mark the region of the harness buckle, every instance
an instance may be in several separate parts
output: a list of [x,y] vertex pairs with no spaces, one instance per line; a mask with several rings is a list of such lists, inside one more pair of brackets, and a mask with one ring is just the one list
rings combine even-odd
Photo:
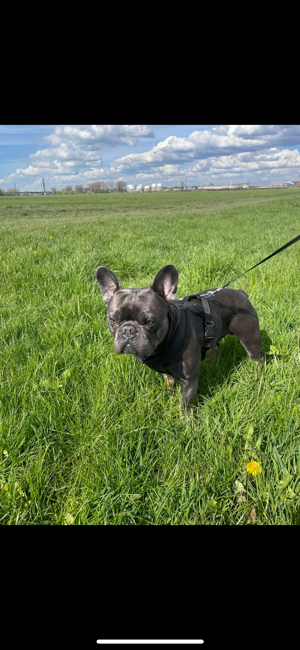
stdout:
[[205,340],[208,341],[212,340],[214,337],[214,323],[212,322],[207,322],[206,320],[205,325]]

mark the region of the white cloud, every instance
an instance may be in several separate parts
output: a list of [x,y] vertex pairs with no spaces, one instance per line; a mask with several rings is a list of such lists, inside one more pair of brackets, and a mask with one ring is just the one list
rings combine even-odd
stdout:
[[66,142],[70,140],[73,144],[82,146],[97,145],[97,146],[106,144],[114,146],[119,145],[136,146],[139,137],[155,137],[152,129],[145,125],[80,125],[72,126],[56,126],[53,134],[46,136],[45,140],[50,142],[53,145],[58,145]]
[[85,172],[81,175],[85,178],[95,178],[100,176],[98,175],[106,175],[109,173],[110,173],[108,168],[93,168],[88,171]]
[[40,176],[50,183],[64,181],[90,182],[101,178],[110,180],[122,177],[126,182],[162,180],[166,182],[178,181],[184,176],[197,183],[205,182],[211,178],[222,180],[231,177],[247,180],[253,175],[271,174],[284,175],[297,171],[298,176],[300,167],[300,155],[298,149],[289,150],[289,147],[300,145],[300,125],[221,125],[208,130],[192,132],[188,137],[179,137],[171,135],[144,153],[133,153],[117,158],[108,166],[104,167],[105,148],[120,145],[135,146],[139,138],[150,138],[155,135],[147,125],[72,125],[54,127],[54,132],[43,139],[49,146],[37,151],[29,157],[30,165],[26,168],[17,170],[1,182]]
[[200,182],[208,178],[219,180],[238,177],[242,180],[247,180],[251,174],[255,174],[270,173],[279,175],[285,175],[292,172],[299,173],[300,167],[300,154],[297,149],[293,150],[286,149],[281,151],[275,148],[270,149],[272,150],[260,152],[244,152],[226,156],[222,155],[209,157],[203,160],[199,160],[192,163],[183,169],[180,169],[180,165],[169,165],[154,167],[152,164],[148,171],[140,172],[136,174],[136,179],[148,181],[164,177],[168,181],[173,181],[180,180],[183,176],[188,177],[190,181]]
[[290,146],[300,143],[300,126],[272,126],[237,126],[226,126],[215,127],[209,131],[195,131],[187,137],[170,136],[147,152],[139,154],[130,154],[115,160],[111,167],[112,171],[140,170],[144,171],[151,166],[159,167],[163,164],[181,164],[208,158],[214,155],[221,156],[228,156],[241,153],[248,155],[253,151],[261,151],[276,142],[277,146]]
[[35,176],[47,173],[64,175],[72,169],[74,175],[79,174],[82,168],[89,167],[88,177],[96,175],[104,171],[99,169],[102,163],[102,156],[100,152],[103,147],[120,145],[135,146],[140,137],[155,137],[152,129],[145,125],[86,125],[82,126],[55,126],[53,134],[45,136],[44,140],[56,146],[41,149],[29,156],[31,164],[27,169],[18,169],[8,177],[16,179],[25,176]]

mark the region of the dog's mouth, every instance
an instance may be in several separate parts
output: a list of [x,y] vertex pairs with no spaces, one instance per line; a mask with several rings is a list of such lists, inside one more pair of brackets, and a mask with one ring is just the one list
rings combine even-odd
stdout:
[[137,357],[138,358],[144,358],[150,355],[152,354],[150,353],[148,349],[144,351],[145,350],[140,350],[138,345],[137,345],[132,342],[128,342],[123,346],[121,348],[118,346],[115,347],[117,353],[121,355],[122,354],[131,354]]
[[141,362],[143,362],[146,357],[150,355],[143,355],[137,351],[135,347],[128,343],[123,349],[121,353],[122,354],[132,354],[135,358]]
[[134,341],[123,341],[120,345],[120,341],[117,341],[115,345],[116,352],[119,354],[133,354],[137,351],[136,348],[136,342]]
[[126,354],[128,354],[136,352],[136,350],[134,346],[130,343],[127,343],[124,347],[121,353]]

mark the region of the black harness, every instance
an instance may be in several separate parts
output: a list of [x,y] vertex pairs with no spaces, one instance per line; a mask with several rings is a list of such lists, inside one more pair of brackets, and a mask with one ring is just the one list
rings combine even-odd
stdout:
[[[177,300],[170,305],[168,314],[169,324],[169,329],[166,339],[158,346],[153,355],[146,357],[139,355],[134,355],[137,360],[155,370],[162,373],[170,361],[183,347],[186,333],[187,323],[187,309],[194,312],[203,320],[204,328],[205,342],[203,348],[204,352],[203,357],[205,356],[206,351],[210,348],[212,339],[214,338],[214,322],[211,315],[210,308],[208,300],[198,293]],[[190,301],[195,298],[200,299],[202,304],[197,304]]]

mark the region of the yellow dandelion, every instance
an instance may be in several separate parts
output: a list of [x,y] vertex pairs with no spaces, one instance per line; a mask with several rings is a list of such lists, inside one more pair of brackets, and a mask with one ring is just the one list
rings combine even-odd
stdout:
[[254,461],[251,461],[251,462],[247,464],[247,472],[253,474],[251,475],[256,476],[257,474],[262,472],[262,470],[258,462]]
[[256,285],[253,285],[253,288],[256,288]]
[[6,483],[4,487],[4,490],[7,491],[8,491],[8,484]]
[[34,251],[34,253],[37,253],[37,251]]
[[51,236],[48,238],[52,239],[54,237]]
[[182,285],[178,284],[178,288],[181,288],[181,286]]

